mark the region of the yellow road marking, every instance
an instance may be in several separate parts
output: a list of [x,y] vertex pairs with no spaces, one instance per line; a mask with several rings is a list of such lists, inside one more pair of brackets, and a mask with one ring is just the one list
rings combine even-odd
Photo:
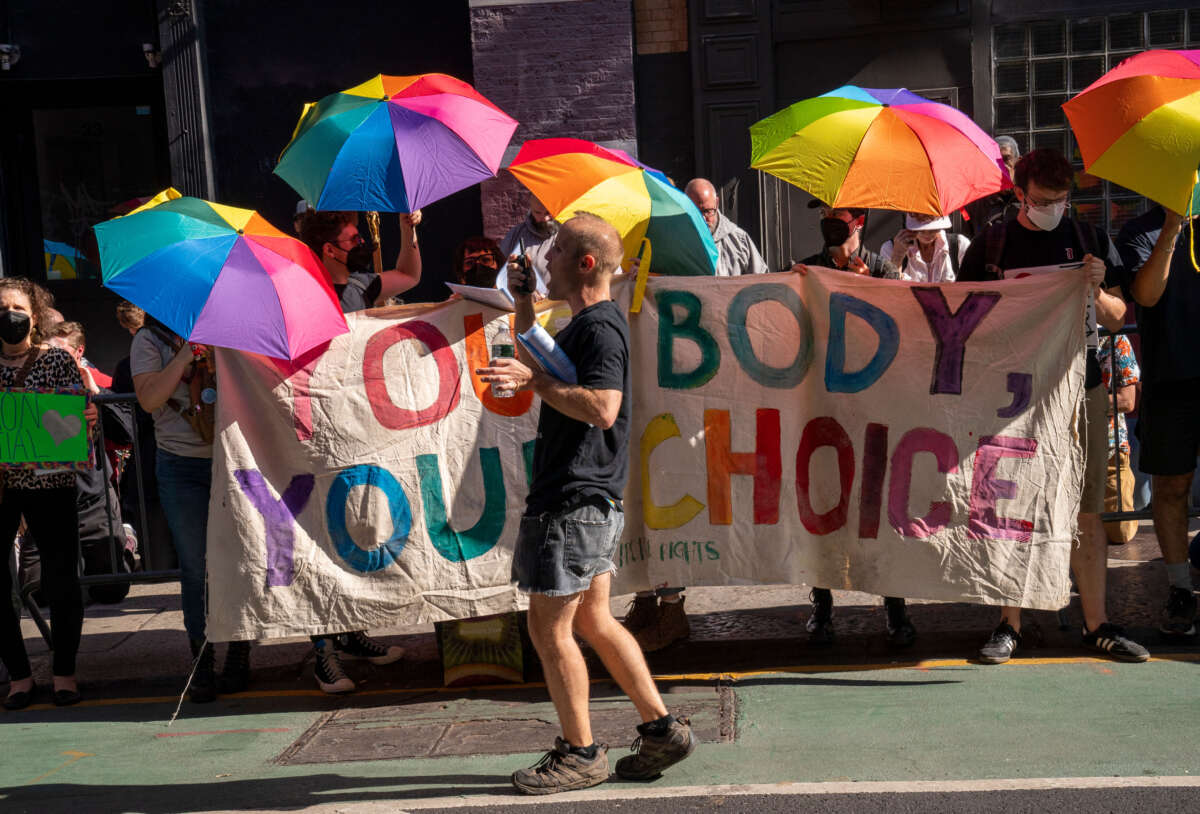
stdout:
[[[845,664],[779,666],[754,670],[668,674],[654,674],[654,680],[667,682],[688,681],[736,681],[765,675],[871,671],[890,669],[922,669],[973,666],[980,666],[971,660],[958,658]],[[425,687],[391,688],[360,690],[345,696],[352,697],[410,694],[460,694],[466,691],[530,689],[545,688],[545,682],[528,682],[458,687]],[[1003,665],[989,665],[989,667],[1088,664],[1113,665],[1114,661],[1100,656],[1016,658]],[[294,690],[267,690],[245,691],[220,697],[232,699],[296,698],[306,697],[329,698],[329,694],[317,689],[298,689]],[[178,701],[178,696],[153,696],[149,697],[126,697],[83,700],[77,707],[101,707],[126,705],[172,703]],[[1183,652],[1151,657],[1148,662],[1200,662],[1200,652]],[[49,704],[30,705],[29,710],[49,710],[55,708]],[[589,683],[611,683],[611,678],[592,678]]]
[[31,780],[28,784],[34,784],[60,771],[70,765],[86,757],[95,756],[94,754],[73,750],[70,750],[60,753],[71,758],[57,767]]

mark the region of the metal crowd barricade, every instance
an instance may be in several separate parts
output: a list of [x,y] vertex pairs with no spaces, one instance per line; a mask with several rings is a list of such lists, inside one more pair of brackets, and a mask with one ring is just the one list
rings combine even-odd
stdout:
[[[125,540],[124,530],[117,527],[112,499],[115,492],[106,486],[104,492],[109,534],[108,538],[110,573],[79,576],[81,586],[128,583],[154,583],[180,580],[179,569],[121,572],[118,565],[123,560],[123,546],[118,546],[118,539]],[[131,420],[132,432],[131,454],[136,476],[137,502],[141,527],[137,529],[138,545],[142,563],[149,563],[153,532],[147,509],[143,463],[141,456],[138,420],[135,415]],[[22,602],[48,646],[53,647],[50,628],[32,596],[36,585],[27,590],[21,589]],[[90,397],[90,401],[98,405],[108,404],[137,403],[134,393],[103,393]],[[104,422],[100,419],[97,423],[96,456],[106,456]],[[82,566],[81,552],[77,558]]]

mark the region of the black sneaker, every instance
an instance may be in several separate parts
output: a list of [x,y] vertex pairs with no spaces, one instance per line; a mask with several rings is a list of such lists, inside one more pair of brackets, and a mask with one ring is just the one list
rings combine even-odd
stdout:
[[1124,635],[1124,630],[1121,626],[1107,622],[1098,626],[1096,630],[1090,633],[1084,628],[1082,639],[1084,647],[1105,653],[1118,661],[1134,663],[1146,662],[1150,655],[1148,650],[1130,639]]
[[898,648],[908,648],[914,643],[917,636],[917,632],[906,612],[905,598],[891,597],[885,597],[884,602],[887,620],[887,634],[889,645]]
[[979,652],[979,661],[985,664],[1000,664],[1008,661],[1021,642],[1021,635],[1006,622],[1001,622],[988,641]]
[[363,659],[377,665],[384,665],[393,663],[403,658],[405,651],[403,647],[385,645],[367,636],[364,631],[339,634],[333,638],[335,647],[341,655],[353,659]]
[[1163,612],[1163,621],[1160,627],[1162,633],[1173,636],[1192,636],[1196,634],[1195,621],[1197,610],[1197,600],[1193,590],[1171,586],[1169,591],[1168,600]]
[[188,688],[189,700],[193,703],[209,703],[216,700],[217,694],[214,651],[211,643],[191,639],[190,643],[195,665]]
[[250,653],[251,643],[247,641],[237,641],[228,643],[225,661],[217,683],[220,694],[230,694],[244,691],[248,685],[250,670]]
[[834,631],[832,623],[833,607],[832,593],[830,589],[822,588],[813,588],[810,593],[810,600],[812,604],[812,611],[806,624],[806,630],[809,635],[809,644],[816,646],[827,646],[832,644],[834,640]]
[[647,723],[637,726],[639,734],[631,747],[634,753],[620,759],[615,766],[616,774],[623,779],[641,781],[654,779],[661,775],[662,771],[688,757],[695,748],[695,740],[687,717],[676,718],[672,717],[665,733],[660,735],[646,735]]
[[539,762],[528,768],[516,771],[511,777],[512,784],[521,792],[532,795],[543,795],[592,787],[606,781],[610,775],[607,754],[607,744],[598,744],[595,757],[590,760],[572,751],[569,744],[560,737],[555,739],[555,746]]
[[315,663],[314,670],[314,676],[321,691],[332,694],[341,694],[354,692],[356,688],[355,684],[345,673],[337,652],[330,639],[323,639],[314,644]]

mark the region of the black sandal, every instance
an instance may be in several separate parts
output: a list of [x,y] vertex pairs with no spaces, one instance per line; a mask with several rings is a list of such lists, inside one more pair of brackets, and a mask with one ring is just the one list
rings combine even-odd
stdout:
[[9,694],[3,702],[3,706],[6,710],[15,711],[23,709],[29,706],[33,701],[38,689],[35,683],[28,691],[22,691]]

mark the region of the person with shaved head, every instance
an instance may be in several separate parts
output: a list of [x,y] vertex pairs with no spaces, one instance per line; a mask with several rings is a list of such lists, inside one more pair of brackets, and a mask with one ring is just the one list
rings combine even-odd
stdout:
[[767,266],[748,234],[720,212],[718,194],[713,184],[705,178],[694,178],[685,186],[685,194],[696,205],[709,229],[719,253],[716,276],[739,276],[745,274],[757,274],[769,272]]
[[[589,681],[586,663],[574,636],[586,639],[642,717],[633,753],[616,762],[616,775],[628,780],[650,780],[691,753],[695,744],[688,720],[669,715],[635,638],[612,617],[609,600],[615,553],[624,523],[622,498],[628,475],[631,402],[630,346],[626,317],[610,297],[610,280],[624,257],[620,238],[613,226],[591,214],[579,214],[561,225],[548,254],[550,297],[567,301],[573,316],[555,339],[575,366],[577,383],[568,383],[531,369],[528,357],[495,359],[477,371],[483,380],[506,390],[533,390],[542,400],[534,453],[532,481],[514,552],[512,576],[519,589],[530,594],[528,617],[530,635],[544,668],[547,686],[562,726],[562,735],[539,763],[513,773],[513,786],[526,794],[545,794],[594,786],[609,778],[607,746],[594,742],[588,709]],[[526,331],[534,324],[533,297],[522,289],[527,273],[516,263],[508,264],[508,286],[515,301],[517,330]]]

